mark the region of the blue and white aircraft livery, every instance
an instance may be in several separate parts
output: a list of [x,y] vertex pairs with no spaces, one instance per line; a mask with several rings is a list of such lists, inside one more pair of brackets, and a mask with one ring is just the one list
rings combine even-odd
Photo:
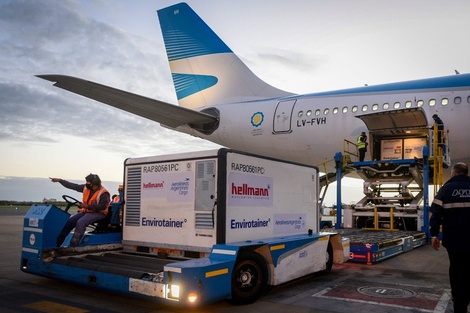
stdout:
[[[332,91],[300,95],[280,90],[259,79],[194,11],[184,2],[157,11],[179,106],[148,98],[78,78],[60,75],[39,75],[39,77],[54,82],[56,86],[158,122],[165,127],[209,140],[220,145],[243,151],[306,164],[317,165],[334,157],[335,153],[342,150],[344,138],[355,142],[362,131],[369,132],[380,129],[393,133],[404,133],[404,127],[417,137],[419,129],[432,127],[433,123],[432,115],[437,114],[444,121],[453,162],[470,162],[469,144],[470,90],[470,74],[464,74]],[[369,148],[367,159],[375,159]],[[369,136],[369,143],[373,144],[373,136]]]

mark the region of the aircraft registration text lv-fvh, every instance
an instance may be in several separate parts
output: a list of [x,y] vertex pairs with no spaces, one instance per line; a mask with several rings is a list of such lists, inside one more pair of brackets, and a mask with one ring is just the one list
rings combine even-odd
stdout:
[[[54,82],[56,86],[160,123],[165,127],[196,136],[230,148],[306,164],[316,165],[332,158],[336,152],[342,150],[344,138],[355,141],[361,132],[385,127],[384,131],[404,134],[402,122],[406,121],[407,132],[413,137],[413,129],[433,126],[432,115],[437,114],[441,117],[450,133],[448,137],[448,146],[452,147],[452,162],[470,162],[467,146],[469,142],[470,73],[449,76],[299,95],[280,90],[259,79],[187,4],[181,3],[159,10],[158,14],[179,106],[148,98],[78,78],[60,75],[39,75],[39,77]],[[375,155],[368,155],[371,160]]]

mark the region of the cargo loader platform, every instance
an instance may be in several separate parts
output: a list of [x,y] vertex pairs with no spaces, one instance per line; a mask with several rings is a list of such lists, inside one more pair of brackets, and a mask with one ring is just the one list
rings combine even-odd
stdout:
[[372,264],[412,250],[426,244],[426,233],[418,231],[398,231],[376,230],[350,229],[347,228],[343,229],[327,229],[324,231],[340,233],[342,237],[350,238],[350,257],[348,261]]

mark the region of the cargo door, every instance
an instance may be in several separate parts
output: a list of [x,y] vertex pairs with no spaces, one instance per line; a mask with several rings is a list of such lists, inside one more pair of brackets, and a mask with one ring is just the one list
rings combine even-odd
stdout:
[[369,131],[375,134],[389,135],[390,136],[402,134],[421,134],[426,133],[427,135],[428,124],[424,110],[421,108],[410,108],[412,109],[395,110],[355,116],[362,120],[366,125]]
[[380,112],[355,116],[365,123],[369,131],[369,146],[372,159],[390,160],[393,159],[414,158],[415,157],[422,158],[422,147],[428,144],[428,139],[430,135],[430,130],[425,112],[422,108],[410,108],[406,109]]

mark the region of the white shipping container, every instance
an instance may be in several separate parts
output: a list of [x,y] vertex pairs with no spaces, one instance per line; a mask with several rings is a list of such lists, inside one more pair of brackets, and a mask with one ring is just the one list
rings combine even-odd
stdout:
[[318,197],[318,168],[261,157],[225,149],[174,155],[130,159],[125,161],[125,198],[123,242],[124,246],[145,246],[157,251],[188,250],[208,253],[214,244],[253,240],[288,235],[305,234],[310,230],[317,233],[319,222]]

